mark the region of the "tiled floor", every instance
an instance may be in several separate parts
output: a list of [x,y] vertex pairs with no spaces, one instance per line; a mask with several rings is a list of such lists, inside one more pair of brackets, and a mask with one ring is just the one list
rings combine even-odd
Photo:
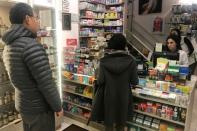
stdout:
[[62,131],[63,130],[72,124],[78,125],[79,126],[83,128],[88,130],[89,131],[101,131],[99,130],[94,128],[86,125],[87,124],[82,123],[67,117],[64,117],[64,118],[61,129],[57,130],[58,131]]

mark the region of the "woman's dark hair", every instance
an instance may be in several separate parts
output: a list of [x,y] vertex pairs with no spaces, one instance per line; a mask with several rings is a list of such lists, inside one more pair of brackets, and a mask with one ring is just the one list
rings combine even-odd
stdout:
[[[176,51],[181,50],[182,50],[180,43],[179,37],[176,35],[169,35],[166,40],[167,43],[168,39],[171,39],[175,41],[176,45]],[[169,51],[170,51],[167,45],[166,43],[166,50]]]
[[[194,49],[194,48],[190,40],[186,37],[184,37],[184,42],[186,45],[189,51],[188,55],[189,53],[189,56],[193,53]],[[181,43],[181,31],[179,29],[175,28],[173,29],[171,29],[170,35],[177,35],[179,38]],[[175,32],[177,33],[172,33]]]
[[121,50],[125,50],[126,44],[127,46],[127,41],[124,35],[122,34],[114,34],[110,40],[109,40],[107,49]]
[[11,24],[22,24],[25,19],[26,15],[31,16],[33,16],[33,11],[31,6],[27,4],[23,3],[19,3],[15,5],[11,8],[11,9],[9,13],[9,17]]

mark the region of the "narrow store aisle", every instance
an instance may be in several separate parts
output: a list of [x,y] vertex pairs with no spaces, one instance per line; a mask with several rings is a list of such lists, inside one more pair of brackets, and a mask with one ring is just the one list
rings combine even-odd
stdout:
[[197,124],[196,126],[197,122],[197,88],[195,88],[195,91],[194,102],[192,114],[192,119],[190,127],[190,131],[197,131]]
[[58,131],[62,131],[66,128],[72,124],[74,124],[88,130],[89,131],[101,131],[99,130],[94,128],[86,125],[86,124],[80,122],[70,118],[66,117],[64,117],[64,118],[61,129],[57,130]]

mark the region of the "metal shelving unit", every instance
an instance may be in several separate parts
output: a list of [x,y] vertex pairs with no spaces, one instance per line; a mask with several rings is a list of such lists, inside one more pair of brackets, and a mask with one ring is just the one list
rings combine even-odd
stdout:
[[185,126],[185,123],[172,120],[160,117],[156,115],[150,113],[144,112],[138,110],[134,110],[134,112],[148,116],[162,120],[167,121],[165,122],[170,122],[171,123],[183,126]]
[[74,92],[75,91],[70,91],[67,89],[66,89],[62,91],[73,94],[79,96],[90,99],[92,99],[92,97],[86,96],[82,94]]

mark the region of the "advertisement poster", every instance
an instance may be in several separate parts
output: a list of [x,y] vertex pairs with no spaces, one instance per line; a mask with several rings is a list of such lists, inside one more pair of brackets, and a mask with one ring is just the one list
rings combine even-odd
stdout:
[[77,46],[77,39],[67,39],[66,41],[66,45],[69,46]]

